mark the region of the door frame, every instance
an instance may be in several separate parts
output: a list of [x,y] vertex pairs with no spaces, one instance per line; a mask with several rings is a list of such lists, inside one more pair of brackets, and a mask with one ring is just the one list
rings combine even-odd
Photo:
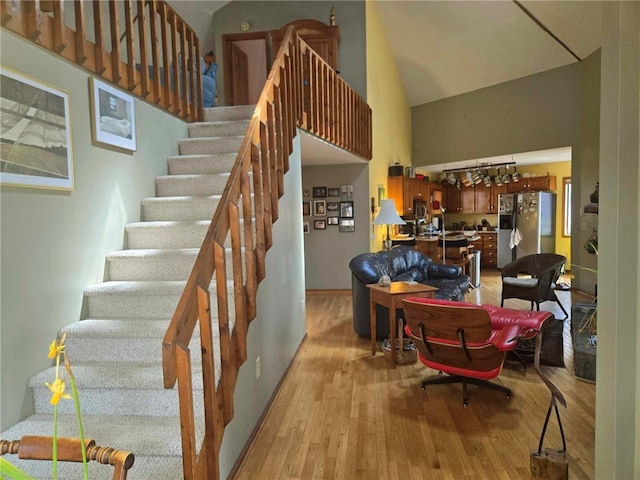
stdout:
[[266,53],[265,57],[267,61],[266,70],[268,75],[272,61],[270,53],[270,34],[267,30],[260,32],[255,32],[231,34],[222,35],[223,60],[224,76],[224,97],[226,106],[231,106],[232,94],[232,76],[231,45],[235,42],[249,40],[265,40],[265,45]]

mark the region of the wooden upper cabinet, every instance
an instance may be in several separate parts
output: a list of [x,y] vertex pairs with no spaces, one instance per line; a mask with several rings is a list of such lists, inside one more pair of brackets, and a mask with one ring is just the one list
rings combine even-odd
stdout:
[[498,213],[498,195],[507,193],[507,185],[498,186],[494,184],[487,186],[483,184],[475,185],[475,213]]
[[388,178],[388,198],[393,199],[398,213],[402,216],[415,215],[414,208],[414,200],[423,200],[429,203],[430,195],[430,186],[428,181],[420,180],[402,176],[393,176]]
[[556,191],[557,181],[556,176],[550,176],[546,176],[522,178],[518,183],[512,182],[508,184],[508,193],[530,192],[541,191]]
[[339,61],[339,55],[340,33],[338,26],[331,26],[319,21],[310,19],[292,21],[278,30],[270,31],[273,59],[276,56],[289,26],[294,26],[298,35],[330,65],[334,70],[338,71]]

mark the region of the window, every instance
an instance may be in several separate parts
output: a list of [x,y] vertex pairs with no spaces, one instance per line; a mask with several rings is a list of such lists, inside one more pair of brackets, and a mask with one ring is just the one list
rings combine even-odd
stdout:
[[562,236],[567,237],[571,237],[571,177],[563,177],[563,231]]

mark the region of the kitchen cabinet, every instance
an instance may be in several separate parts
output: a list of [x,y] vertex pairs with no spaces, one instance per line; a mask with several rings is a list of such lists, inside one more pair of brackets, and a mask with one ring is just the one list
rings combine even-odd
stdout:
[[436,214],[438,215],[442,213],[441,209],[433,210],[432,207],[432,202],[435,201],[439,202],[440,205],[443,206],[444,196],[444,188],[442,184],[435,182],[430,182],[429,184],[430,196],[428,206],[428,211],[431,215]]
[[507,189],[507,185],[498,186],[494,184],[488,186],[481,184],[475,187],[475,213],[498,213],[498,195],[508,193]]
[[438,256],[438,249],[436,240],[424,240],[416,239],[415,249],[419,251],[433,260],[437,262]]
[[480,251],[481,266],[485,268],[497,268],[497,232],[479,232],[480,240],[473,242],[473,248]]
[[507,193],[535,192],[536,191],[555,191],[557,183],[557,176],[546,176],[522,178],[518,183],[511,182],[507,186]]
[[397,210],[401,216],[406,216],[415,215],[414,208],[414,199],[422,200],[429,203],[430,195],[430,187],[429,182],[423,179],[418,179],[401,176],[388,177],[388,181],[387,185],[388,193],[387,197],[394,200]]
[[446,187],[446,202],[444,206],[447,212],[454,213],[475,213],[476,209],[475,200],[475,186],[468,187],[462,186],[458,189],[456,185]]

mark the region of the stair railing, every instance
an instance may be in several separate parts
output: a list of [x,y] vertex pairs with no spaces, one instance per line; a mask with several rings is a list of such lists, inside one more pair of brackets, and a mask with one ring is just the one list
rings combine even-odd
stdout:
[[[296,33],[293,27],[288,30],[268,77],[222,196],[163,342],[164,387],[170,389],[178,385],[183,455],[184,479],[219,479],[219,454],[225,427],[234,417],[233,397],[239,369],[247,357],[247,333],[250,321],[255,318],[258,284],[265,276],[265,256],[273,242],[272,225],[278,218],[278,200],[284,193],[284,179],[298,126],[367,159],[371,157],[371,112],[368,106]],[[199,355],[195,358],[202,367],[202,398],[194,398],[192,362],[190,348],[196,326],[200,331]],[[213,328],[218,329],[221,378],[215,378]],[[204,435],[198,445],[194,400],[204,412]],[[227,278],[225,243],[229,236],[231,248],[232,278]],[[217,305],[211,305],[209,289],[215,290]],[[236,322],[230,324],[232,311]]]
[[129,92],[129,93],[187,121],[202,120],[202,84],[199,41],[195,33],[177,13],[163,0],[73,1],[73,9],[64,9],[69,3],[62,0],[1,0],[0,5],[0,23],[3,27]]

